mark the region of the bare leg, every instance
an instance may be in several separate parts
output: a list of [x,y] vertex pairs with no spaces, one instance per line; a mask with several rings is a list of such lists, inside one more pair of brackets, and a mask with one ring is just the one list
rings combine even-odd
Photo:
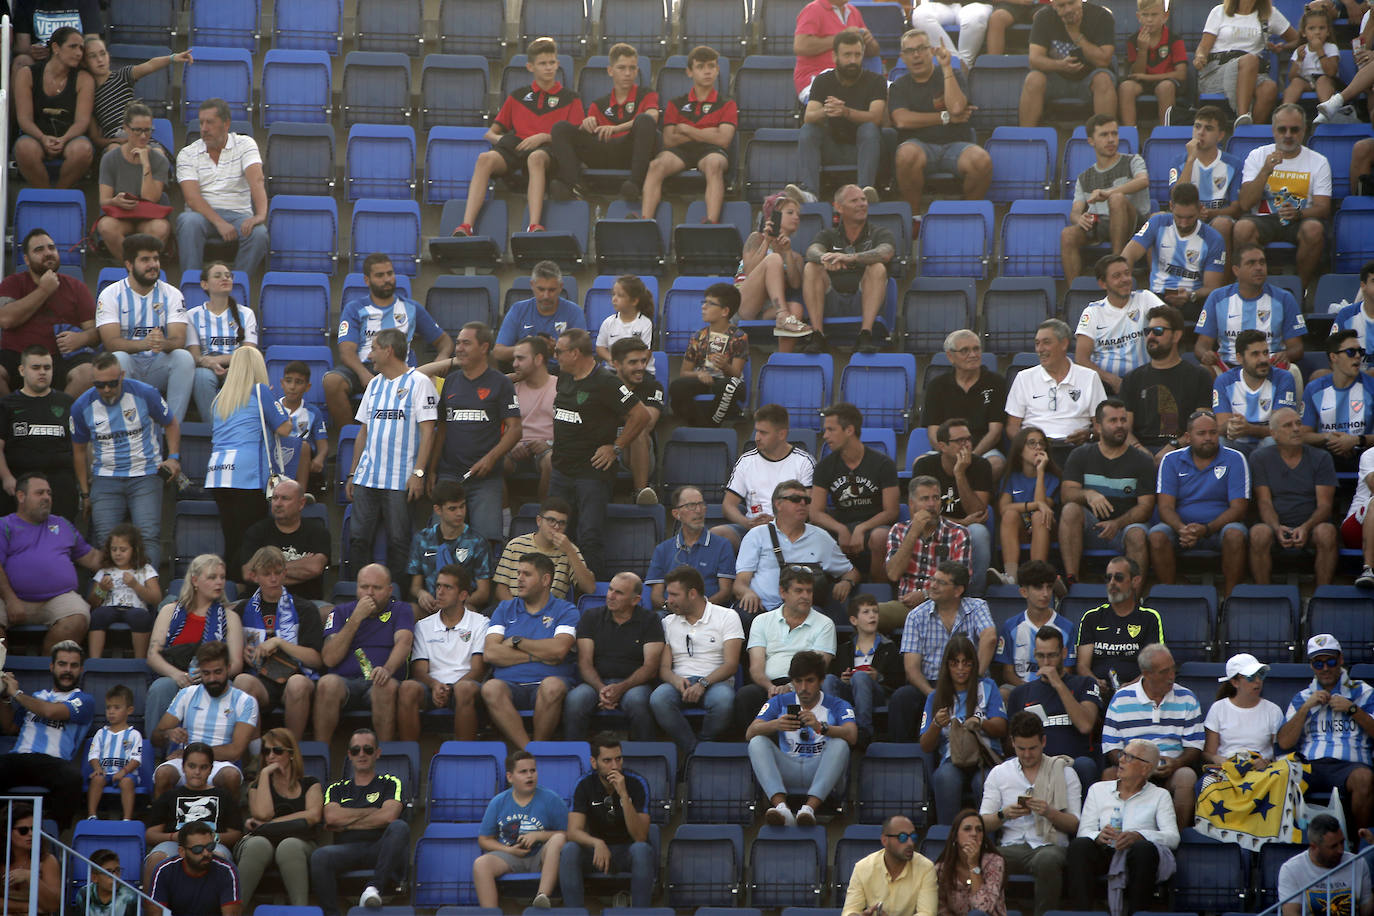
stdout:
[[91,776],[87,793],[87,801],[88,817],[95,817],[107,778],[103,771],[93,771]]
[[285,726],[298,741],[304,740],[310,716],[311,706],[316,683],[303,674],[295,674],[288,679],[283,695],[284,719]]
[[1059,541],[1065,575],[1077,579],[1079,575],[1084,539],[1083,531],[1084,507],[1077,503],[1068,503],[1061,509],[1061,521],[1059,533]]
[[900,194],[911,208],[914,216],[920,216],[922,212],[922,201],[924,182],[924,171],[927,160],[924,150],[916,143],[909,142],[900,144],[895,155],[895,171]]
[[883,307],[887,289],[887,274],[885,265],[878,263],[867,265],[861,280],[861,329],[872,330],[876,318]]
[[1045,74],[1040,71],[1033,70],[1028,73],[1023,85],[1023,89],[1018,108],[1018,115],[1019,125],[1025,127],[1032,127],[1039,126],[1044,107],[1047,82]]
[[1259,58],[1252,54],[1247,54],[1239,58],[1237,66],[1237,114],[1251,114],[1257,124],[1261,121],[1257,112],[1253,111],[1255,99],[1256,83],[1259,71]]
[[[1351,163],[1351,194],[1358,194],[1360,177],[1374,170],[1374,137],[1358,141],[1352,150]],[[1360,71],[1357,75],[1357,79],[1368,71],[1370,78],[1374,81],[1374,65],[1370,65]],[[1374,108],[1374,95],[1371,95],[1370,104]]]
[[1268,524],[1260,523],[1251,528],[1249,541],[1250,567],[1252,579],[1257,584],[1270,584],[1272,569],[1271,549],[1275,539],[1273,530]]
[[472,741],[476,739],[478,725],[476,703],[479,693],[480,683],[472,680],[461,680],[453,686],[455,696],[454,737],[458,740]]
[[881,527],[868,532],[868,549],[870,558],[869,581],[884,581],[886,577],[884,560],[886,553],[886,547],[889,528]]
[[79,184],[93,161],[93,146],[87,138],[79,137],[68,142],[64,148],[62,165],[59,172],[58,188],[72,188]]
[[494,150],[489,150],[480,154],[475,162],[471,181],[469,186],[463,220],[463,224],[474,225],[485,199],[489,183],[493,176],[505,175],[506,169],[505,162],[501,155]]
[[1140,569],[1143,578],[1147,578],[1150,564],[1150,555],[1146,532],[1141,528],[1134,528],[1127,531],[1124,539],[1126,556],[1135,561]]
[[523,749],[530,739],[526,733],[519,713],[514,707],[508,685],[504,682],[493,678],[483,683],[480,691],[492,722],[507,741],[518,749]]
[[1001,554],[1005,569],[1014,570],[1019,564],[1022,524],[1021,513],[1012,511],[1002,513],[998,523]]
[[1314,288],[1322,264],[1326,244],[1323,224],[1318,220],[1304,219],[1299,227],[1296,265],[1305,291]]
[[1162,118],[1165,111],[1174,105],[1177,98],[1177,88],[1175,84],[1166,80],[1162,80],[1155,85],[1155,92],[1159,114]]
[[993,55],[1000,55],[1005,53],[1006,41],[1006,30],[1015,22],[1012,14],[1004,10],[996,9],[989,16],[987,33],[985,39],[986,53]]
[[809,325],[816,330],[822,330],[823,324],[826,293],[829,288],[829,280],[827,271],[822,265],[808,261],[803,268],[803,296]]
[[561,855],[561,851],[566,841],[566,833],[556,832],[546,843],[543,852],[542,865],[537,893],[551,897],[557,886]]
[[327,742],[331,740],[338,723],[342,705],[347,695],[347,686],[345,681],[337,675],[327,674],[320,678],[316,687],[317,694],[313,712],[314,731],[316,740]]
[[706,184],[704,197],[708,222],[718,223],[721,217],[725,193],[725,175],[728,164],[726,157],[716,153],[711,153],[700,160],[697,166],[705,178]]
[[1173,542],[1167,535],[1150,533],[1148,539],[1150,554],[1155,570],[1155,575],[1157,582],[1165,584],[1173,584],[1176,576],[1176,560]]
[[77,614],[61,618],[51,625],[43,640],[43,653],[48,655],[57,643],[67,640],[71,640],[80,643],[85,640],[89,621],[84,617]]
[[499,908],[500,904],[496,882],[499,877],[509,872],[511,868],[506,862],[491,854],[483,854],[475,860],[472,867],[472,874],[479,906],[490,908]]
[[421,729],[421,714],[424,709],[425,685],[415,680],[406,680],[401,684],[398,699],[397,726],[397,738],[401,741],[419,741]]
[[1061,233],[1061,258],[1066,280],[1071,282],[1082,272],[1082,258],[1081,249],[1088,244],[1087,234],[1078,226],[1072,224],[1064,227]]
[[1245,534],[1232,528],[1224,533],[1222,539],[1222,566],[1223,570],[1225,595],[1229,595],[1245,574],[1246,558],[1245,544],[1246,540]]
[[1365,827],[1370,824],[1371,815],[1374,814],[1374,773],[1369,768],[1361,767],[1351,773],[1346,784],[1351,800],[1352,812],[1356,828]]
[[661,198],[663,180],[683,170],[684,162],[675,154],[668,152],[661,152],[651,162],[647,171],[641,198],[641,214],[644,218],[653,219]]
[[327,372],[323,379],[326,407],[330,416],[330,430],[336,441],[340,430],[352,422],[353,414],[351,409],[349,383],[343,375],[335,372]]
[[[737,552],[740,542],[740,538],[729,525],[720,525],[712,528],[710,532],[713,537],[720,537],[732,544]],[[1367,537],[1372,545],[1374,543],[1374,538]],[[1374,552],[1374,547],[1371,547],[1371,551]]]
[[1030,558],[1034,560],[1048,561],[1051,541],[1053,533],[1053,516],[1042,512],[1038,512],[1033,516],[1030,537]]
[[88,645],[88,658],[102,658],[103,652],[106,639],[106,630],[90,630],[87,637]]
[[964,150],[959,157],[956,166],[963,179],[962,186],[964,200],[985,200],[992,181],[992,160],[986,150],[979,146],[973,146]]
[[565,680],[555,677],[547,677],[541,681],[536,697],[533,722],[534,740],[549,740],[553,738],[563,713],[563,702],[568,690]]
[[1118,101],[1120,113],[1120,125],[1135,125],[1137,121],[1136,99],[1142,94],[1143,89],[1142,85],[1134,80],[1127,79],[1121,82],[1117,89]]
[[45,164],[45,156],[42,145],[35,139],[26,135],[16,139],[13,151],[18,169],[28,184],[36,188],[47,188],[51,186]]
[[531,224],[542,224],[542,213],[544,206],[548,167],[551,160],[546,148],[539,148],[530,153],[526,161],[526,170],[528,178],[527,189],[527,200]]
[[1094,112],[1101,115],[1116,116],[1117,96],[1115,83],[1111,77],[1104,73],[1099,73],[1091,79],[1090,88],[1093,96]]
[[112,257],[118,260],[122,260],[123,243],[126,233],[126,221],[103,216],[97,221],[96,229],[101,241]]
[[1330,584],[1333,580],[1339,554],[1340,544],[1338,529],[1329,521],[1316,526],[1310,536],[1316,550],[1315,577],[1317,586]]
[[370,691],[371,708],[373,717],[373,725],[379,740],[384,742],[392,740],[395,734],[396,700],[398,689],[398,682],[393,678],[379,685],[374,682]]
[[1277,84],[1271,80],[1266,80],[1258,84],[1255,90],[1254,117],[1256,123],[1268,123],[1271,115],[1277,103],[1278,97],[1278,91]]
[[1139,217],[1134,207],[1124,195],[1118,192],[1113,192],[1108,196],[1109,218],[1109,229],[1112,251],[1117,252],[1122,251],[1138,227]]

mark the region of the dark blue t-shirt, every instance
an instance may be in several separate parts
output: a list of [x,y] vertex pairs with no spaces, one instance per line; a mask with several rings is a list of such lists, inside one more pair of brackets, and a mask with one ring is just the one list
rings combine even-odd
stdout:
[[[501,436],[503,421],[521,416],[513,384],[508,377],[490,367],[475,379],[469,379],[460,369],[445,377],[440,398],[439,427],[444,442],[438,471],[441,476],[460,478],[499,442]],[[490,473],[501,474],[499,461]]]
[[195,876],[186,871],[183,858],[179,856],[165,861],[154,872],[150,896],[167,907],[168,911],[176,916],[216,916],[222,912],[222,907],[242,903],[237,872],[234,866],[216,857],[211,858],[207,873],[202,876]]

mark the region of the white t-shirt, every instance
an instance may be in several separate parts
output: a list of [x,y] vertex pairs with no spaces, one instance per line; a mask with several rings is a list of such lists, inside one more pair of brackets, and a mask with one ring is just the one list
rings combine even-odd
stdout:
[[429,676],[435,680],[447,684],[454,684],[471,670],[473,655],[481,655],[490,619],[467,608],[457,625],[452,628],[445,627],[440,613],[435,613],[416,621],[414,628],[414,640],[411,659],[429,661]]
[[[113,567],[104,567],[95,574],[94,581],[99,585],[107,575],[112,579],[113,585],[110,594],[103,599],[102,604],[106,606],[140,608],[148,610],[147,604],[138,595],[133,588],[124,581],[125,570]],[[145,563],[141,569],[132,570],[135,580],[141,585],[147,584],[148,579],[159,577],[153,565]]]
[[[1321,66],[1319,55],[1313,54],[1309,47],[1299,63],[1297,75],[1305,79],[1309,82],[1315,82],[1318,77],[1326,75]],[[1320,55],[1330,57],[1339,56],[1339,48],[1335,43],[1326,42]],[[1292,60],[1299,61],[1299,55],[1307,47],[1305,43],[1293,52]]]
[[1347,518],[1354,517],[1362,523],[1371,498],[1371,491],[1367,481],[1368,476],[1374,472],[1374,448],[1365,450],[1361,455],[1357,473],[1357,488],[1348,513]]
[[1240,709],[1229,698],[1212,703],[1204,722],[1205,729],[1217,733],[1220,739],[1217,753],[1224,758],[1245,751],[1255,751],[1267,757],[1273,757],[1276,733],[1284,722],[1284,714],[1276,704],[1263,698],[1254,709]]
[[[1303,145],[1297,156],[1284,161],[1270,173],[1262,198],[1251,212],[1257,214],[1278,213],[1278,202],[1285,197],[1291,198],[1299,209],[1310,205],[1314,197],[1323,196],[1330,198],[1332,191],[1332,178],[1330,164],[1324,155]],[[1249,153],[1244,161],[1242,182],[1253,181],[1263,169],[1265,160],[1277,148],[1271,143],[1259,147]]]
[[[640,313],[628,324],[621,320],[618,314],[613,313],[602,322],[596,337],[595,347],[609,349],[619,340],[637,336],[652,350],[652,340],[653,328],[652,321]],[[657,375],[655,361],[651,358],[647,367],[648,372]]]
[[[1223,4],[1217,4],[1209,13],[1203,32],[1217,37],[1210,53],[1220,53],[1232,51],[1240,51],[1257,54],[1264,50],[1265,38],[1257,11],[1246,14],[1227,16],[1223,14]],[[1278,9],[1273,9],[1267,23],[1270,35],[1280,36],[1288,30],[1290,23]]]
[[741,498],[741,509],[746,518],[751,519],[762,514],[772,515],[772,497],[775,487],[784,481],[795,479],[810,488],[813,479],[815,459],[804,450],[794,447],[782,458],[775,461],[767,458],[751,447],[738,458],[727,485],[727,489]]
[[1152,291],[1146,289],[1133,291],[1125,307],[1117,308],[1105,298],[1090,304],[1083,311],[1076,333],[1093,341],[1092,359],[1100,368],[1122,377],[1150,360],[1145,348],[1147,316],[1150,309],[1164,304]]
[[694,626],[683,616],[678,614],[668,614],[663,621],[665,642],[672,655],[672,670],[680,677],[704,677],[723,664],[725,643],[730,640],[744,641],[744,631],[738,613],[731,608],[719,606],[708,602],[701,617]]

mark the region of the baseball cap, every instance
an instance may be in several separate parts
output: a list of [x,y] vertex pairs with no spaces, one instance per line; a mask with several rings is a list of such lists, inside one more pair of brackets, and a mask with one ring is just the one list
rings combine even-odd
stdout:
[[1266,676],[1271,667],[1260,662],[1252,655],[1247,653],[1241,653],[1227,659],[1225,676],[1217,678],[1219,683],[1226,682],[1238,675],[1252,677],[1257,674]]
[[1307,657],[1312,658],[1324,654],[1340,654],[1342,650],[1338,641],[1331,634],[1319,634],[1312,636],[1307,642],[1306,647]]

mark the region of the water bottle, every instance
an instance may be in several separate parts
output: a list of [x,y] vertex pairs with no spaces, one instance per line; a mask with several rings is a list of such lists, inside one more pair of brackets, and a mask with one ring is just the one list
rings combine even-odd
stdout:
[[[1123,824],[1122,808],[1118,806],[1113,811],[1109,824],[1114,831],[1121,831]],[[1116,843],[1114,839],[1110,845],[1115,848]]]

